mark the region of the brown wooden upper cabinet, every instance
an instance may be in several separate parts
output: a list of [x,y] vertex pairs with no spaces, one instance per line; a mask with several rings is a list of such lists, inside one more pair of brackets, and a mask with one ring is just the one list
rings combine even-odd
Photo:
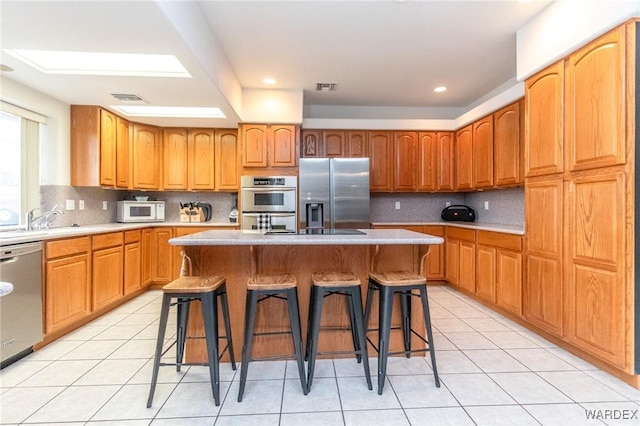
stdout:
[[163,183],[162,188],[170,190],[184,190],[188,189],[188,130],[183,128],[165,128],[163,131],[163,158],[164,162],[163,166]]
[[368,132],[364,131],[347,131],[347,157],[353,158],[360,157],[368,157]]
[[[229,190],[238,190],[240,185],[240,177],[238,151],[237,133],[237,129],[216,129],[215,134],[215,157],[216,161],[215,174],[215,188],[222,191]],[[200,155],[195,147],[193,156]],[[199,172],[195,168],[194,173]]]
[[521,170],[523,166],[521,144],[523,143],[521,120],[524,103],[522,100],[506,107],[498,111],[493,114],[494,122],[493,137],[494,135],[494,182],[495,186],[506,186],[522,184],[524,176]]
[[368,131],[325,130],[302,130],[301,147],[301,157],[311,158],[326,157],[348,158],[353,157],[368,157],[367,145],[368,137]]
[[565,79],[566,169],[572,171],[624,164],[625,158],[625,26],[620,27],[597,39],[571,55],[565,63]]
[[97,106],[91,106],[71,105],[71,138],[70,149],[71,153],[70,176],[71,186],[99,186],[129,188],[129,144],[130,138],[128,122],[112,113]]
[[216,189],[215,180],[215,174],[218,158],[215,154],[215,135],[216,131],[213,129],[189,129],[187,140],[187,169],[188,189],[193,190],[212,190]]
[[455,164],[454,159],[455,149],[454,136],[453,132],[437,132],[437,184],[439,190],[455,190]]
[[394,132],[394,154],[393,158],[395,162],[394,167],[394,182],[393,189],[400,191],[415,191],[417,188],[418,172],[418,155],[419,151],[418,140],[418,132]]
[[560,173],[564,171],[563,162],[563,102],[564,67],[563,62],[558,62],[527,79],[525,86],[525,176],[528,177]]
[[473,149],[472,156],[472,176],[473,188],[484,188],[493,186],[493,150],[494,146],[493,123],[493,114],[473,123],[473,128],[472,145]]
[[297,164],[297,143],[299,132],[299,127],[295,125],[287,125],[245,124],[241,124],[240,129],[242,144],[242,163],[243,167],[258,167],[262,168],[271,167],[295,167]]
[[469,125],[456,132],[455,155],[457,167],[456,168],[456,189],[471,189],[473,186],[473,148],[472,141],[473,125]]
[[133,155],[133,188],[140,189],[160,189],[162,186],[161,181],[162,149],[161,130],[156,127],[137,123],[133,125],[133,143],[132,147]]
[[370,191],[375,192],[384,192],[393,190],[393,155],[394,151],[393,132],[389,131],[369,131],[369,138],[370,177]]
[[438,134],[435,132],[418,132],[418,145],[419,151],[418,160],[419,164],[418,189],[426,191],[434,191],[438,189],[438,173],[437,169],[438,161]]

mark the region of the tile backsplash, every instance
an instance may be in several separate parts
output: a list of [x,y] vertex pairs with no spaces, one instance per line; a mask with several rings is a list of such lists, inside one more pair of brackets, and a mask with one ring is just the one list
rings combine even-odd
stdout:
[[[66,206],[66,200],[74,200],[75,210],[65,210],[63,215],[54,217],[54,226],[91,225],[116,222],[116,202],[135,196],[148,196],[152,199],[162,200],[166,202],[165,219],[170,222],[176,222],[180,221],[179,208],[179,203],[194,202],[203,202],[212,204],[212,222],[229,222],[228,216],[236,201],[236,193],[170,191],[157,192],[112,190],[103,188],[85,187],[77,187],[57,185],[44,185],[40,187],[41,197],[41,207],[43,211],[49,210],[56,204]],[[84,201],[84,210],[79,210],[79,199]],[[107,201],[107,210],[103,209],[103,201]]]

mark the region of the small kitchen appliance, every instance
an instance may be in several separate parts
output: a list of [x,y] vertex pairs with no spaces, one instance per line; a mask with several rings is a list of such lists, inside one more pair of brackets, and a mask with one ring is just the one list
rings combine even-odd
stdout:
[[242,230],[246,232],[266,232],[272,230],[279,230],[293,232],[297,230],[296,210],[297,206],[297,176],[241,176],[241,186]]
[[476,217],[474,209],[468,206],[464,205],[451,205],[443,209],[441,214],[441,218],[446,221],[462,221],[471,222],[475,221]]
[[161,222],[165,220],[165,201],[130,201],[126,200],[117,202],[117,222]]

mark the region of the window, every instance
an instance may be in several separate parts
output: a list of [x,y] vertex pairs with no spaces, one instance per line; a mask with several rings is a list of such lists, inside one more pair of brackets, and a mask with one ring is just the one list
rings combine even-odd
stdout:
[[39,179],[39,166],[40,128],[41,124],[16,113],[8,112],[3,107],[0,114],[0,228],[4,229],[16,227],[23,224],[26,211],[30,209],[39,207],[40,200]]

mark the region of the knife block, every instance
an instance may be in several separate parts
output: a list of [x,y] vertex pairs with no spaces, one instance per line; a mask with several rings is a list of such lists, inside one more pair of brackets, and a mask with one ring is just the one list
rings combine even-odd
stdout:
[[191,209],[185,207],[180,209],[180,222],[185,223],[197,223],[204,222],[205,220],[204,210],[202,208],[198,207]]

